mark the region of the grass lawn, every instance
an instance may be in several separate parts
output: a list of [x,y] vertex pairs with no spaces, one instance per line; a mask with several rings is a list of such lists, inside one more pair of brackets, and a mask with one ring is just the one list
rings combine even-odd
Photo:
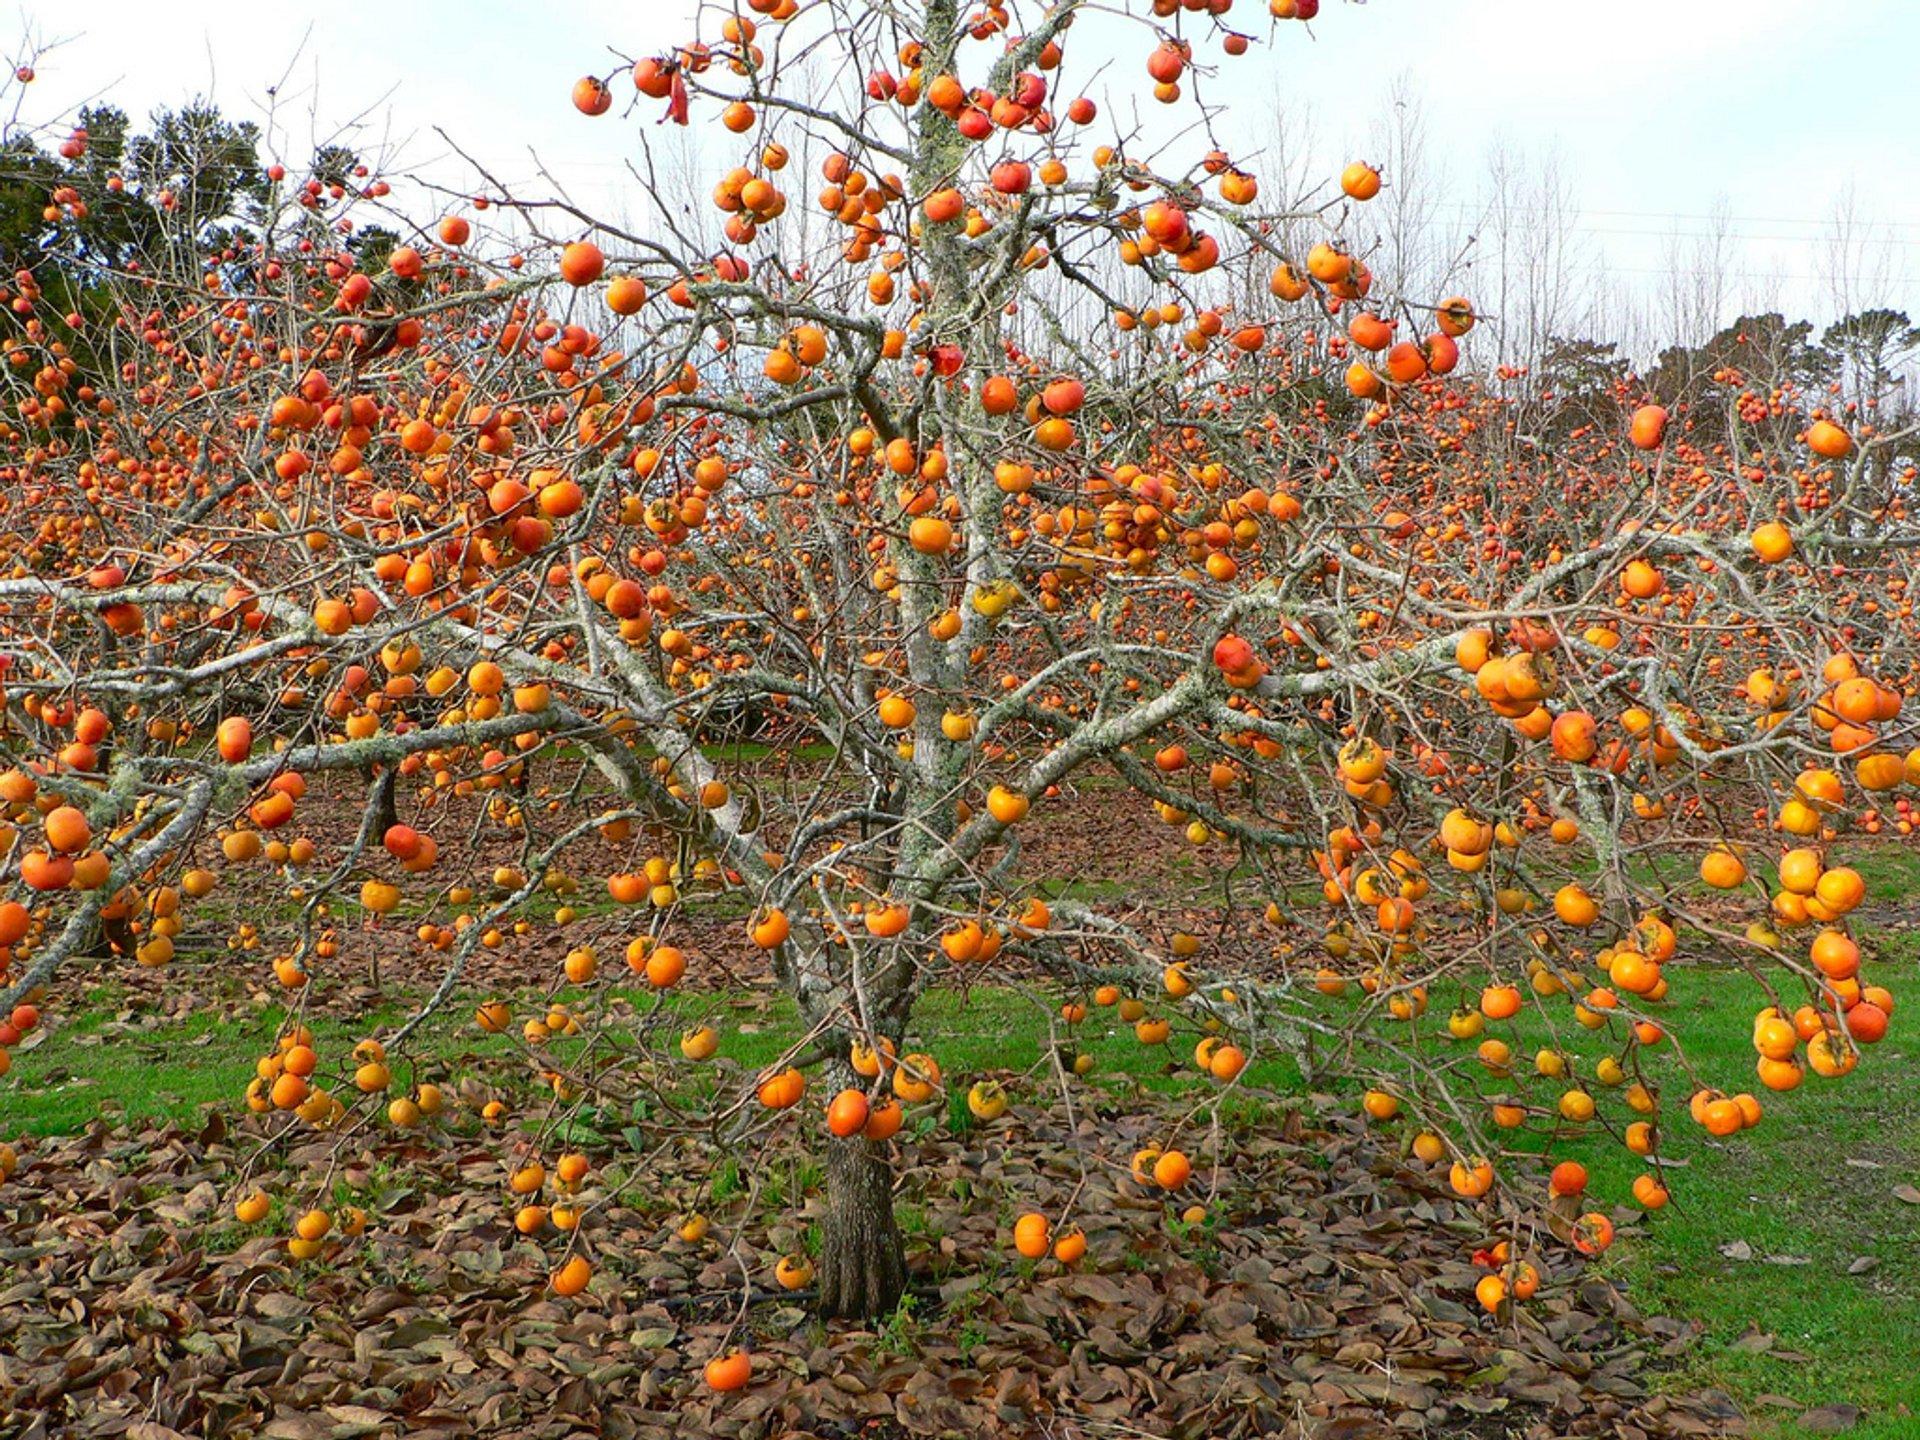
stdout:
[[[1675,1165],[1672,1204],[1604,1261],[1642,1310],[1698,1320],[1705,1334],[1662,1383],[1722,1386],[1748,1408],[1760,1437],[1800,1437],[1799,1415],[1815,1405],[1855,1405],[1865,1414],[1849,1435],[1871,1440],[1920,1435],[1920,1326],[1920,1113],[1905,1066],[1920,1047],[1909,1030],[1917,1001],[1849,1078],[1809,1081],[1789,1096],[1762,1094],[1767,1114],[1759,1128],[1716,1141],[1682,1119],[1669,1120],[1665,1152]],[[0,1099],[0,1135],[73,1133],[100,1115],[193,1120],[207,1104],[235,1105],[280,1016],[270,1008],[201,1006],[178,1018],[130,1008],[123,993],[104,987],[42,1043],[21,1050]],[[1077,1032],[1060,1025],[1049,1003],[1011,986],[929,993],[916,1022],[952,1079],[984,1071],[1028,1073],[1032,1087],[1052,1083],[1052,1047],[1062,1043],[1095,1056],[1094,1084],[1192,1093],[1191,1034],[1158,1049],[1137,1045],[1111,1011],[1095,1010]],[[1674,964],[1668,1005],[1689,1055],[1709,1082],[1733,1091],[1753,1087],[1750,1027],[1762,993],[1740,970]],[[720,1024],[726,1057],[751,1071],[778,1058],[797,1032],[789,1002],[756,993],[670,997],[673,1009]],[[1621,1202],[1644,1164],[1601,1131],[1556,1150],[1589,1164],[1596,1204]],[[499,1054],[467,1023],[465,1009],[430,1029],[414,1059],[424,1080],[458,1075],[469,1056]],[[1859,864],[1880,917],[1920,887],[1920,860],[1884,847]],[[1903,999],[1920,950],[1920,930],[1870,929],[1870,975]],[[394,1001],[349,1027],[325,1017],[312,1021],[323,1054],[339,1054],[362,1036],[399,1023],[409,1009]],[[1286,1060],[1258,1056],[1249,1079],[1259,1087],[1298,1088],[1299,1077]],[[965,1126],[964,1086],[955,1086],[952,1123]],[[1669,1071],[1669,1103],[1685,1091]],[[1250,1096],[1239,1119],[1253,1119],[1258,1103]]]
[[[1744,1402],[1761,1436],[1809,1434],[1794,1423],[1803,1408],[1845,1402],[1867,1413],[1850,1435],[1876,1440],[1920,1435],[1920,1370],[1893,1358],[1920,1355],[1920,1189],[1920,1117],[1907,1067],[1917,1046],[1897,1023],[1891,1035],[1842,1081],[1812,1079],[1791,1095],[1763,1097],[1768,1111],[1759,1127],[1721,1141],[1684,1122],[1675,1126],[1674,1155],[1687,1163],[1671,1180],[1673,1200],[1651,1223],[1647,1237],[1615,1248],[1607,1262],[1642,1310],[1696,1319],[1705,1327],[1704,1341],[1684,1358],[1676,1380],[1721,1386]],[[1744,974],[1695,970],[1674,974],[1673,1003],[1685,1007],[1693,1061],[1730,1089],[1750,1085],[1753,1056],[1749,1035],[1758,989]],[[1587,1142],[1567,1150],[1587,1163],[1598,1194],[1621,1196],[1644,1164],[1618,1144]],[[1794,1401],[1794,1408],[1767,1405],[1768,1395]]]
[[[75,1133],[95,1118],[190,1121],[206,1105],[238,1103],[260,1055],[270,1047],[282,1014],[271,1008],[233,1018],[213,1010],[197,1010],[179,1019],[128,1012],[124,993],[104,986],[89,993],[84,1010],[46,1036],[42,1044],[17,1052],[10,1090],[0,1093],[0,1134],[55,1135]],[[398,1024],[406,1012],[398,1005],[383,1007],[352,1028],[322,1017],[311,1023],[317,1042],[324,1052],[337,1054],[380,1026]]]
[[[235,1016],[200,1008],[180,1019],[128,1011],[124,992],[103,986],[89,993],[84,1011],[18,1055],[0,1113],[0,1133],[50,1136],[75,1133],[97,1117],[191,1121],[205,1105],[237,1103],[285,1015],[274,1006]],[[940,989],[929,994],[916,1011],[916,1022],[935,1038],[942,1066],[956,1076],[991,1070],[1030,1072],[1041,1082],[1051,1073],[1050,1050],[1072,1038],[1089,1045],[1092,1036],[1058,1025],[1050,1041],[1050,1009],[1027,991],[983,985],[966,992]],[[689,1023],[715,1023],[726,1037],[724,1056],[751,1071],[778,1060],[800,1032],[794,1007],[784,995],[675,995],[667,1002]],[[1171,1093],[1192,1088],[1189,1058],[1177,1035],[1166,1048],[1092,1044],[1101,1081]],[[424,1079],[439,1079],[469,1057],[498,1054],[497,1047],[474,1032],[465,1007],[424,1027],[414,1058]],[[309,1021],[319,1053],[338,1056],[361,1038],[397,1027],[413,1012],[397,999],[374,1009],[353,1026],[322,1014]],[[1250,1085],[1297,1088],[1298,1070],[1287,1057],[1268,1055],[1249,1067]],[[614,993],[644,1007],[655,999],[649,992],[621,989]],[[404,1063],[396,1071],[397,1084],[409,1079]],[[517,1009],[541,1003],[531,995]]]

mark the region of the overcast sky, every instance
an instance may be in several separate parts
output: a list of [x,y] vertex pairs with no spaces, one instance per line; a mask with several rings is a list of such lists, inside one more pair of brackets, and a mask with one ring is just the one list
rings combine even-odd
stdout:
[[[1621,284],[1651,286],[1672,253],[1670,237],[1705,231],[1716,209],[1730,217],[1735,288],[1794,305],[1804,286],[1810,314],[1827,311],[1831,216],[1846,195],[1872,228],[1873,267],[1888,266],[1886,301],[1920,313],[1920,127],[1911,113],[1920,55],[1920,4],[1913,0],[1405,0],[1329,1],[1314,26],[1283,25],[1270,46],[1261,0],[1239,0],[1233,18],[1261,37],[1249,56],[1228,62],[1212,92],[1250,114],[1281,96],[1297,118],[1309,116],[1328,165],[1366,152],[1397,81],[1417,94],[1439,173],[1430,178],[1441,220],[1473,224],[1488,151],[1497,143],[1530,157],[1556,156],[1580,203],[1579,233],[1600,267]],[[462,186],[473,182],[449,164],[436,124],[513,180],[531,175],[533,153],[573,192],[617,214],[623,169],[652,113],[586,119],[568,105],[568,88],[585,71],[610,69],[608,46],[643,54],[688,38],[691,0],[331,0],[324,5],[228,0],[27,0],[23,15],[42,39],[68,41],[43,59],[25,118],[43,121],[89,99],[109,99],[136,114],[208,93],[232,116],[258,116],[270,85],[303,114],[293,134],[295,161],[310,108],[332,123],[364,113],[363,142],[403,141],[402,158]],[[1132,77],[1137,39],[1112,73]]]

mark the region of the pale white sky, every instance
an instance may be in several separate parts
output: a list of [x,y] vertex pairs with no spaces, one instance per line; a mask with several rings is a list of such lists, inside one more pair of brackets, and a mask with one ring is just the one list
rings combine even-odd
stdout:
[[[1475,224],[1488,150],[1498,142],[1529,156],[1556,155],[1580,205],[1579,233],[1596,270],[1629,287],[1657,286],[1673,233],[1698,234],[1718,207],[1731,217],[1733,304],[1754,297],[1822,316],[1831,310],[1829,229],[1836,203],[1851,193],[1859,217],[1872,223],[1872,267],[1886,267],[1884,301],[1920,314],[1920,127],[1911,119],[1920,33],[1917,0],[1612,0],[1329,0],[1314,26],[1284,25],[1269,46],[1262,0],[1239,0],[1232,19],[1261,38],[1248,57],[1228,61],[1210,93],[1250,115],[1278,96],[1312,126],[1315,152],[1330,167],[1370,151],[1394,82],[1405,81],[1420,98],[1435,164],[1436,223]],[[431,128],[437,124],[515,181],[530,176],[534,152],[572,192],[611,215],[621,211],[622,168],[657,106],[628,118],[579,116],[566,97],[579,74],[611,69],[608,45],[639,55],[688,39],[692,0],[331,0],[324,5],[212,0],[26,0],[24,21],[44,39],[71,38],[43,60],[24,118],[44,121],[87,99],[109,99],[136,114],[207,92],[232,116],[258,116],[270,84],[298,113],[293,159],[306,139],[309,109],[332,123],[364,113],[363,149],[399,140],[403,160],[452,183],[468,184]],[[1110,73],[1129,87],[1144,82],[1137,39]]]

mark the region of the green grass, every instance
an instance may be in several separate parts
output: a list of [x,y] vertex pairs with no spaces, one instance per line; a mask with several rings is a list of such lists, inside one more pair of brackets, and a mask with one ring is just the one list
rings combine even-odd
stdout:
[[[1687,1163],[1670,1176],[1673,1202],[1650,1220],[1646,1234],[1614,1247],[1607,1262],[1642,1311],[1691,1318],[1703,1326],[1702,1339],[1671,1378],[1675,1384],[1720,1385],[1749,1406],[1763,1394],[1789,1398],[1806,1407],[1846,1401],[1868,1413],[1851,1436],[1885,1440],[1920,1434],[1920,1373],[1891,1357],[1920,1354],[1920,1207],[1895,1198],[1895,1187],[1920,1183],[1920,1108],[1912,1105],[1911,1050],[1898,1029],[1844,1080],[1810,1079],[1788,1096],[1761,1093],[1766,1110],[1761,1125],[1722,1142],[1677,1117],[1667,1128],[1674,1157]],[[1685,1011],[1689,1056],[1708,1080],[1730,1090],[1751,1087],[1753,1056],[1748,1031],[1762,996],[1752,980],[1739,972],[1675,970],[1670,1004]],[[1596,1197],[1622,1197],[1646,1165],[1615,1142],[1593,1139],[1564,1147],[1564,1154],[1588,1164]],[[1799,1436],[1798,1410],[1761,1408],[1754,1413],[1756,1435]],[[1864,1257],[1874,1267],[1848,1273]]]
[[[967,990],[934,989],[917,1004],[909,1044],[922,1044],[937,1056],[949,1079],[1012,1071],[1030,1088],[1055,1085],[1049,1039],[1068,1058],[1083,1051],[1094,1057],[1093,1083],[1165,1093],[1191,1093],[1194,1075],[1191,1051],[1201,1032],[1192,1026],[1177,1026],[1164,1046],[1142,1046],[1114,1011],[1089,1005],[1086,1020],[1071,1026],[1036,995],[1012,987],[980,985]],[[778,1060],[801,1032],[796,1009],[786,996],[676,996],[667,1003],[691,1020],[704,1016],[726,1035],[722,1054],[751,1071]],[[1249,1086],[1294,1089],[1300,1085],[1299,1071],[1288,1056],[1269,1051],[1254,1054],[1245,1075]],[[718,1005],[728,1016],[724,1023],[714,1021],[709,1013]],[[629,993],[638,1004],[648,999],[642,992]]]
[[[11,1132],[45,1136],[78,1133],[96,1118],[191,1123],[207,1105],[238,1105],[261,1055],[271,1049],[286,1013],[273,1006],[235,1020],[208,1009],[156,1024],[138,1015],[124,1019],[126,999],[118,990],[100,988],[89,994],[84,1012],[35,1047],[17,1054],[0,1118]],[[399,1005],[382,1006],[351,1027],[323,1016],[308,1022],[322,1054],[343,1054],[359,1039],[400,1023],[410,1012]],[[467,1038],[442,1025],[423,1037],[421,1057],[444,1062],[467,1047]],[[394,1067],[397,1082],[409,1078],[408,1066],[397,1058]]]
[[[83,1010],[34,1047],[17,1052],[3,1119],[17,1133],[47,1136],[76,1133],[96,1118],[192,1122],[206,1105],[238,1103],[261,1055],[271,1049],[286,1012],[271,1006],[230,1019],[211,1006],[176,1020],[128,1013],[123,993],[103,988],[89,994]],[[1191,1050],[1199,1031],[1177,1026],[1165,1046],[1142,1046],[1113,1011],[1092,1007],[1084,1023],[1069,1026],[1039,997],[1008,987],[930,991],[916,1009],[913,1042],[927,1046],[952,1078],[1012,1071],[1027,1091],[1056,1084],[1050,1050],[1094,1055],[1093,1084],[1166,1093],[1191,1090]],[[785,1054],[802,1032],[796,1008],[786,996],[674,993],[662,1002],[686,1023],[716,1023],[726,1037],[723,1057],[750,1071],[766,1067]],[[424,1078],[438,1079],[477,1047],[463,1006],[458,1017],[430,1023],[419,1032],[415,1054]],[[410,1005],[394,1001],[370,1011],[351,1027],[323,1014],[308,1021],[322,1057],[339,1057],[360,1039],[392,1029],[411,1014]],[[1257,1053],[1246,1074],[1250,1086],[1296,1088],[1300,1077],[1288,1057]],[[657,1001],[651,991],[618,988],[613,994],[643,1009]],[[515,1001],[516,1013],[531,1013],[545,1002],[531,993]],[[396,1084],[410,1078],[404,1058],[394,1058]]]
[[1920,861],[1909,850],[1898,845],[1888,844],[1848,852],[1845,858],[1866,882],[1866,901],[1867,905],[1880,904],[1911,903],[1920,892]]
[[[764,760],[776,756],[789,757],[792,761],[815,763],[831,760],[835,754],[834,746],[825,741],[808,741],[798,744],[779,744],[750,740],[702,741],[698,747],[703,756],[711,762],[733,764]],[[577,744],[562,742],[542,752],[555,761],[576,761],[586,758],[587,751]],[[649,761],[660,753],[652,744],[640,743],[633,747],[636,756]]]

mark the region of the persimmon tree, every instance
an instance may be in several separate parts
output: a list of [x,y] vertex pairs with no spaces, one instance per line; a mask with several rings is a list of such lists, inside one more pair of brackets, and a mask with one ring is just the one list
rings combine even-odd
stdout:
[[[538,1105],[503,1139],[505,1188],[564,1296],[593,1277],[592,1174],[557,1138],[580,1107],[651,1094],[648,1145],[697,1134],[742,1151],[797,1123],[823,1146],[828,1204],[816,1277],[824,1315],[884,1314],[908,1282],[892,1201],[897,1133],[958,1083],[916,1039],[915,1004],[930,986],[1003,978],[1047,997],[1069,1094],[1088,1006],[1116,1005],[1143,1045],[1194,1035],[1197,1101],[1156,1148],[1107,1163],[1174,1197],[1207,1165],[1217,1096],[1269,1050],[1364,1083],[1366,1109],[1467,1199],[1538,1196],[1534,1142],[1607,1124],[1649,1164],[1636,1198],[1665,1203],[1658,1120],[1664,1084],[1715,1134],[1754,1122],[1760,1105],[1687,1058],[1684,1023],[1663,1014],[1664,964],[1730,953],[1756,980],[1758,1080],[1773,1091],[1848,1069],[1892,1013],[1846,926],[1865,886],[1829,847],[1849,822],[1905,833],[1902,693],[1913,685],[1911,472],[1869,462],[1900,439],[1811,395],[1729,379],[1727,415],[1670,414],[1621,382],[1621,424],[1541,445],[1459,368],[1476,315],[1463,297],[1380,296],[1340,227],[1384,182],[1357,162],[1313,196],[1267,197],[1208,87],[1242,56],[1299,64],[1313,1],[1033,5],[755,0],[578,82],[571,103],[629,144],[717,118],[738,158],[708,197],[720,242],[642,162],[643,227],[495,185],[411,215],[378,175],[272,168],[258,214],[179,220],[163,175],[99,182],[161,218],[166,263],[107,264],[72,239],[96,199],[74,174],[48,191],[43,270],[86,277],[95,310],[62,309],[32,266],[9,284],[5,627],[11,897],[0,908],[14,1036],[102,950],[163,971],[230,869],[269,866],[292,905],[246,919],[229,943],[269,963],[293,1010],[248,1093],[266,1156],[298,1135],[439,1124],[444,1088],[395,1082],[423,1025],[471,1022],[527,1056]],[[1061,793],[1094,772],[1199,849],[1220,875],[1214,933],[1150,933],[1121,914],[1044,893],[1022,850]],[[705,959],[687,937],[706,915],[729,915],[797,1006],[803,1034],[777,1066],[684,1109],[674,1077],[728,1045],[669,996]],[[441,973],[416,1014],[344,1055],[317,1054],[299,1011],[313,975],[352,957],[355,916],[405,933]],[[551,1002],[530,1016],[466,983],[471,958],[559,924],[567,949]],[[1564,1165],[1541,1212],[1560,1239],[1594,1251],[1610,1230]],[[744,730],[817,758],[802,791],[715,739]],[[1077,1263],[1086,1241],[1037,1208],[1013,1230],[1021,1254]],[[1520,1230],[1480,1297],[1497,1311],[1538,1284]],[[352,786],[352,833],[302,834],[309,792]],[[336,1218],[317,1197],[289,1243],[298,1258],[332,1244]],[[654,997],[636,1011],[607,1004],[620,970]],[[1008,1098],[974,1085],[966,1103],[990,1124]],[[269,1207],[248,1175],[236,1207],[251,1224]],[[718,1356],[717,1389],[745,1383],[750,1367]],[[1523,1024],[1550,1037],[1530,1061],[1515,1052]]]

